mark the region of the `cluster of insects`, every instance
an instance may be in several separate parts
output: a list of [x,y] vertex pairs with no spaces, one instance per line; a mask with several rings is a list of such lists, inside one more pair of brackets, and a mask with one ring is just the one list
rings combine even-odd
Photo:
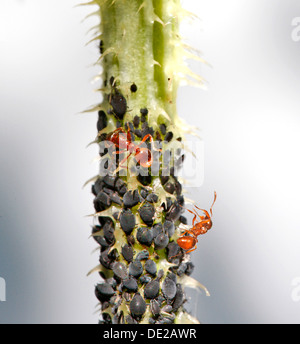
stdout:
[[[132,141],[131,130],[128,122],[127,125],[127,132],[121,127],[115,130],[106,137],[106,139],[114,144],[117,149],[114,154],[130,153],[119,163],[120,167],[128,160],[131,155],[133,155],[140,165],[145,168],[151,167],[153,160],[153,155],[150,149],[143,146],[143,145],[148,139],[151,143],[153,151],[161,151],[161,149],[156,149],[154,145],[154,140],[152,134],[146,134],[138,144]],[[108,98],[108,101],[112,108],[111,110],[117,119],[122,120],[128,108],[126,99],[118,89],[116,85],[116,79],[112,76],[109,81],[111,86],[111,92]],[[130,87],[131,92],[135,93],[137,90],[137,86],[133,83]],[[141,113],[148,112],[147,109],[141,109]]]
[[[200,207],[195,206],[195,208],[202,211],[205,215],[200,216],[195,209],[193,210],[185,209],[195,216],[193,217],[192,228],[184,231],[177,241],[177,244],[188,253],[192,252],[192,251],[196,250],[197,246],[196,245],[198,241],[198,236],[206,233],[212,226],[212,219],[211,221],[212,213],[212,208],[216,200],[217,195],[214,191],[214,200],[210,209],[210,214],[204,209],[198,208]],[[201,221],[196,222],[198,216]]]
[[122,167],[123,165],[132,154],[134,154],[135,158],[140,164],[143,167],[147,168],[151,166],[153,162],[153,156],[151,150],[145,147],[140,147],[149,139],[153,147],[153,150],[160,151],[160,149],[156,149],[154,145],[154,141],[152,135],[150,134],[145,135],[143,139],[137,144],[133,142],[131,137],[129,123],[127,126],[127,134],[122,127],[118,128],[108,135],[106,139],[114,144],[118,150],[113,153],[118,154],[129,152],[129,154],[118,164]]

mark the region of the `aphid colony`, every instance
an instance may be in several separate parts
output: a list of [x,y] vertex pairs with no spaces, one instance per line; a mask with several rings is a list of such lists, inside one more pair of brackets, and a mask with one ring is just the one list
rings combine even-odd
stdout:
[[[187,223],[182,214],[183,197],[178,195],[173,203],[169,198],[165,209],[166,216],[163,222],[154,221],[153,217],[155,213],[155,204],[158,200],[156,195],[145,188],[133,190],[127,190],[126,185],[119,176],[106,176],[96,181],[92,188],[95,198],[94,203],[96,211],[100,212],[109,208],[113,205],[122,205],[122,210],[113,214],[113,220],[109,217],[99,216],[99,225],[94,225],[92,235],[100,247],[101,254],[99,260],[101,267],[100,276],[106,281],[98,284],[95,289],[96,296],[101,303],[103,314],[103,323],[138,323],[147,312],[150,323],[170,323],[174,321],[176,312],[186,300],[181,284],[177,282],[177,277],[191,274],[193,270],[193,265],[190,261],[182,262],[183,253],[175,241],[170,241],[175,231],[175,223]],[[116,233],[115,221],[119,221],[121,230],[126,238],[126,242],[119,250],[115,248],[116,238],[121,233]],[[167,272],[163,269],[158,269],[158,262],[162,253],[165,249],[167,261],[174,264]],[[134,212],[139,213],[140,223],[138,224]],[[124,314],[123,305],[129,309],[128,314]],[[106,311],[109,307],[110,313]]]
[[[174,140],[181,141],[164,123],[151,127],[148,121],[149,110],[142,106],[132,117],[131,121],[124,121],[124,116],[129,112],[126,98],[117,86],[117,81],[112,77],[109,82],[111,87],[106,100],[109,109],[99,111],[97,125],[99,142],[107,141],[114,145],[118,169],[98,178],[91,187],[94,195],[94,206],[98,223],[93,226],[92,235],[100,247],[99,266],[98,270],[103,281],[95,286],[95,294],[101,305],[102,318],[100,323],[124,323],[133,324],[143,322],[163,324],[173,323],[179,311],[183,312],[186,298],[180,279],[184,276],[191,276],[194,265],[186,258],[186,254],[196,249],[197,236],[212,228],[209,212],[196,207],[206,215],[200,215],[195,211],[187,210],[194,215],[192,228],[183,232],[175,239],[174,234],[179,232],[178,225],[187,225],[187,219],[182,215],[185,209],[182,187],[175,173],[175,167],[182,163],[184,156],[179,154],[179,158],[170,169],[170,173],[166,175],[160,166],[158,166],[159,175],[155,176],[151,173],[136,175],[135,188],[129,187],[127,178],[119,174],[119,170],[128,159],[132,155],[143,169],[154,168],[153,151],[161,155],[161,159],[170,162],[164,155],[165,151],[156,148],[154,141],[170,142]],[[112,117],[117,127],[111,131],[103,131]],[[129,88],[131,93],[139,93],[138,85],[132,83]],[[158,193],[154,186],[158,179],[161,188]]]

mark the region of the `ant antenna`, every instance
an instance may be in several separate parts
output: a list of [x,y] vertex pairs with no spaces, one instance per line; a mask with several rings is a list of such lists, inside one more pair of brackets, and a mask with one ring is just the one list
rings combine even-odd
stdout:
[[214,193],[214,200],[210,209],[211,217],[212,215],[212,208],[216,200],[217,194],[215,190]]

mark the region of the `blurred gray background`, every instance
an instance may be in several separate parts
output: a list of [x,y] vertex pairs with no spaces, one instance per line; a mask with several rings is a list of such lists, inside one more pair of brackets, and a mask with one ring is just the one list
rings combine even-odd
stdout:
[[[184,0],[184,8],[196,13],[201,19],[183,23],[182,34],[188,43],[200,50],[212,67],[190,61],[191,69],[207,79],[207,90],[185,86],[180,89],[178,99],[179,115],[199,128],[205,149],[204,182],[200,188],[187,188],[187,196],[202,208],[210,208],[214,189],[219,194],[214,209],[214,228],[199,241],[198,249],[191,254],[195,267],[193,276],[209,289],[210,298],[189,289],[189,295],[198,299],[197,306],[191,305],[191,311],[204,323],[300,323],[300,105],[300,32],[292,23],[300,22],[300,0],[218,0],[200,1]],[[70,0],[0,0],[0,277],[6,281],[6,301],[0,303],[0,323],[96,323],[98,318],[93,290],[98,278],[97,274],[86,277],[87,272],[98,263],[98,253],[93,251],[96,246],[90,237],[91,219],[84,216],[93,212],[90,188],[81,189],[84,182],[97,173],[97,164],[92,162],[97,152],[97,147],[85,147],[96,135],[96,113],[83,115],[78,113],[99,101],[99,95],[93,91],[96,86],[92,81],[99,69],[93,65],[98,56],[96,43],[85,46],[91,35],[86,32],[97,22],[96,17],[80,22],[94,8],[74,7],[80,1]]]

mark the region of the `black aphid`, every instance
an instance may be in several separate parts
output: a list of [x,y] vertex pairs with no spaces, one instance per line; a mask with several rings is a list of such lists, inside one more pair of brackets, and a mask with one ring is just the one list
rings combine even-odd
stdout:
[[155,193],[150,193],[146,198],[147,201],[151,203],[156,203],[158,200],[158,195],[154,194]]
[[122,310],[121,311],[116,313],[113,318],[112,320],[112,324],[124,324],[124,314]]
[[103,189],[104,183],[102,179],[100,178],[98,178],[94,184],[92,186],[91,190],[95,197],[98,193]]
[[130,292],[136,292],[138,289],[138,284],[136,279],[131,277],[130,278],[123,280],[123,289],[124,289]]
[[103,312],[105,313],[102,313],[102,316],[103,320],[100,320],[99,323],[102,324],[100,323],[107,324],[111,324],[112,322],[111,316],[107,313]]
[[177,277],[175,273],[171,272],[169,272],[167,276],[167,278],[170,278],[173,282],[174,280],[175,285],[177,282]]
[[116,185],[117,179],[117,178],[118,177],[114,176],[108,174],[103,177],[103,181],[107,187],[112,188],[110,189],[114,189]]
[[157,274],[157,279],[159,280],[164,276],[164,272],[163,269],[160,269]]
[[166,125],[165,124],[161,124],[160,127],[161,134],[164,135],[166,134]]
[[109,300],[115,293],[114,289],[112,288],[110,284],[106,283],[99,283],[101,284],[97,284],[95,288],[95,294],[98,300],[102,302],[106,300]]
[[146,284],[146,285],[144,289],[144,297],[147,299],[153,299],[158,296],[159,291],[160,287],[159,282],[160,281],[154,280]]
[[168,142],[170,142],[171,141],[173,137],[173,133],[172,132],[168,132],[165,136],[164,140]]
[[111,246],[113,244],[108,243],[106,239],[101,235],[96,235],[94,236],[93,236],[96,242],[101,246],[101,250],[104,250]]
[[113,243],[115,241],[114,232],[114,228],[112,220],[108,219],[110,220],[106,221],[103,227],[103,232],[104,236],[108,243]]
[[130,263],[129,268],[129,275],[130,275],[137,278],[143,273],[143,267],[140,261],[136,260],[134,260],[134,261]]
[[156,223],[158,224],[154,224],[152,228],[153,232],[153,234],[154,238],[158,236],[156,235],[158,235],[163,231],[163,227],[162,223]]
[[160,306],[157,300],[155,299],[151,300],[150,301],[150,309],[152,313],[154,318],[157,318],[160,314]]
[[108,257],[112,260],[117,260],[119,256],[119,254],[117,248],[112,249],[111,251],[111,248],[108,252]]
[[100,232],[102,228],[102,226],[96,225],[94,226],[93,226],[92,230],[92,234],[96,236],[96,234],[100,235]]
[[156,263],[152,260],[150,259],[146,261],[144,267],[146,271],[147,272],[152,275],[156,275],[157,271],[157,268]]
[[110,248],[109,248],[102,252],[101,253],[99,260],[102,265],[106,268],[111,270],[114,263],[114,257],[113,257],[109,254],[110,252]]
[[188,223],[187,218],[183,216],[180,216],[179,219],[179,221],[185,225],[189,224]]
[[94,206],[96,211],[99,212],[107,208],[111,205],[111,201],[109,197],[105,192],[101,191],[100,191],[97,196],[94,200]]
[[168,182],[164,184],[164,187],[165,191],[166,191],[171,194],[173,194],[175,190],[175,185],[169,181]]
[[148,109],[146,108],[141,108],[140,111],[141,114],[145,116],[148,114]]
[[154,219],[155,210],[154,206],[150,203],[149,202],[145,202],[143,206],[139,209],[139,213],[141,218],[146,225],[148,226],[152,226]]
[[[117,313],[118,315],[118,308],[121,304],[122,303],[122,299],[121,298],[117,298],[115,295],[111,300],[112,307],[111,309],[112,313],[116,315]],[[114,320],[113,318],[113,322],[114,324]],[[115,323],[117,323],[116,321]]]
[[130,303],[130,310],[133,317],[137,319],[141,318],[144,314],[146,310],[146,303],[142,297],[138,292],[137,294],[135,294],[131,302]]
[[121,212],[120,219],[120,223],[121,227],[126,234],[130,234],[134,228],[136,224],[135,216],[131,211],[130,209],[125,209]]
[[122,247],[122,251],[121,252],[124,258],[127,262],[132,262],[133,260],[133,255],[134,253],[132,247],[127,244],[126,244]]
[[100,40],[99,47],[100,54],[102,55],[104,51],[104,45],[103,40]]
[[131,234],[129,235],[127,235],[127,241],[129,245],[133,246],[135,243],[135,237]]
[[126,192],[127,190],[126,183],[120,178],[115,181],[115,187],[120,196],[123,196]]
[[150,185],[152,181],[152,176],[150,174],[145,176],[146,175],[139,174],[137,178],[140,183],[145,186]]
[[182,208],[183,204],[181,204],[177,201],[175,201],[172,205],[168,211],[166,216],[166,220],[172,221],[174,222],[178,220],[182,213],[183,213],[184,209]]
[[135,93],[137,91],[137,87],[136,84],[133,83],[130,88],[131,92]]
[[127,102],[125,98],[119,91],[115,91],[110,97],[110,103],[113,109],[113,111],[117,118],[122,119],[123,119],[124,116],[127,110]]
[[120,280],[123,280],[128,278],[128,272],[127,268],[124,264],[120,262],[116,262],[113,266],[113,270],[112,268],[115,277]]
[[127,315],[125,318],[127,324],[138,324],[138,323],[131,315]]
[[136,115],[133,120],[133,124],[135,128],[138,128],[139,126],[140,121],[140,117]]
[[125,208],[131,208],[138,204],[140,201],[140,197],[137,189],[133,191],[131,190],[130,190],[125,193],[123,197],[123,204]]
[[[154,135],[154,130],[153,128],[148,126],[148,123],[144,122],[146,123],[143,123],[142,128],[142,137],[144,137],[149,134],[153,137]],[[141,119],[142,122],[144,116],[142,114]]]
[[163,225],[163,230],[164,228],[165,233],[168,233],[168,236],[171,237],[172,237],[175,231],[175,226],[173,222],[168,220],[166,220]]
[[167,258],[169,262],[171,262],[176,259],[179,260],[181,254],[182,257],[181,249],[177,243],[178,242],[172,241],[174,242],[170,242],[167,247]]
[[108,192],[111,201],[119,205],[122,205],[122,201],[120,197],[117,192],[113,192],[110,190],[109,194]]
[[173,307],[169,304],[166,305],[161,308],[161,312],[168,313],[170,313],[172,311]]
[[147,275],[144,275],[139,278],[139,282],[142,284],[146,284],[150,282],[152,279],[151,277]]
[[158,250],[164,249],[168,245],[169,241],[169,239],[168,235],[162,232],[159,234],[158,234],[154,240],[155,248]]
[[187,262],[187,268],[185,272],[185,274],[189,276],[190,275],[191,275],[194,269],[194,264],[191,262]]
[[145,198],[147,197],[149,193],[146,189],[142,188],[140,191],[140,195],[143,199],[147,199]]
[[176,287],[176,292],[174,300],[172,304],[173,308],[174,313],[175,312],[181,307],[185,300],[185,297],[181,284],[177,284]]
[[114,289],[116,288],[118,283],[114,277],[112,277],[105,279],[106,278],[104,277],[103,277],[105,280],[106,282],[106,283],[110,284],[113,289]]
[[112,75],[109,80],[111,87],[114,83],[115,79]]
[[115,211],[112,215],[115,220],[119,220],[120,212],[119,211]]
[[167,300],[173,300],[176,294],[176,290],[177,290],[175,282],[170,278],[168,277],[166,277],[162,285],[162,290],[163,294]]
[[175,315],[171,316],[164,316],[160,317],[160,319],[156,322],[159,324],[173,324],[175,317]]
[[136,129],[135,128],[134,133],[138,138],[142,138],[142,133],[140,129]]
[[107,117],[104,111],[100,110],[98,113],[98,115],[97,128],[98,132],[104,129],[107,125]]
[[170,178],[170,176],[168,175],[163,174],[160,176],[161,184],[164,185],[168,182],[168,181]]
[[149,246],[152,244],[153,238],[153,233],[151,227],[150,229],[146,227],[140,227],[139,229],[138,227],[136,238],[137,236],[137,240],[141,243],[140,244],[144,245]]
[[143,260],[147,260],[149,257],[149,251],[145,249],[145,250],[140,251],[137,255],[136,258],[136,260],[140,260],[139,261]]
[[185,272],[187,269],[187,264],[184,262],[182,262],[179,266],[176,271],[178,275],[178,276],[182,276]]
[[156,140],[158,141],[162,141],[162,139],[161,135],[159,131],[156,131]]

